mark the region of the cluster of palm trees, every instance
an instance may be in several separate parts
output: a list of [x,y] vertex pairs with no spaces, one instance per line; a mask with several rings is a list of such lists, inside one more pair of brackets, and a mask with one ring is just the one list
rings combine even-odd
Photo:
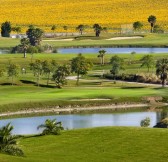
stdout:
[[[12,135],[12,130],[15,128],[9,123],[1,128],[0,129],[0,152],[5,153],[16,156],[24,156],[24,152],[18,147],[17,146],[17,141],[21,136],[16,135]],[[39,125],[37,128],[38,129],[43,128],[41,135],[59,135],[64,128],[63,127],[61,122],[57,122],[56,119],[50,120],[51,119],[47,119],[44,124]]]
[[[156,64],[154,58],[152,55],[146,55],[141,59],[139,60],[142,62],[141,67],[147,67],[149,73],[149,69],[155,65],[156,67],[156,75],[160,78],[162,85],[162,87],[165,87],[168,76],[168,59],[166,58],[164,58],[157,60]],[[118,74],[120,69],[124,69],[123,67],[124,61],[123,59],[116,55],[111,58],[110,63],[112,64],[112,68],[110,72],[115,76],[117,74]],[[104,59],[106,52],[103,48],[101,51],[100,49],[98,56],[96,56],[100,58],[100,63],[102,67],[104,64]],[[131,55],[135,54],[135,52],[132,52]]]

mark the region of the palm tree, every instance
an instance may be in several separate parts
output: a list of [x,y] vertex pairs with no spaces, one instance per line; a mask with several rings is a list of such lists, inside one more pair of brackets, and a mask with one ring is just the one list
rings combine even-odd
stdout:
[[7,125],[1,128],[0,129],[0,151],[3,152],[7,153],[11,155],[23,156],[24,154],[22,150],[16,147],[17,143],[16,139],[19,137],[17,136],[12,135],[13,125],[12,127],[10,123],[7,124]]
[[100,50],[99,53],[98,57],[100,57],[101,65],[104,65],[104,58],[106,51],[104,50]]
[[160,75],[160,78],[162,82],[162,86],[163,88],[166,84],[166,81],[168,73],[168,59],[164,58],[159,60],[158,60],[156,64],[156,73],[159,77]]
[[152,15],[151,14],[148,18],[148,21],[151,25],[151,33],[153,33],[153,29],[155,25],[156,21],[156,17]]
[[43,129],[42,135],[47,135],[51,134],[56,135],[60,134],[60,131],[64,129],[62,126],[62,123],[60,122],[56,122],[56,119],[52,120],[48,119],[45,121],[45,124],[42,124],[37,127],[37,129],[44,128],[44,131]]

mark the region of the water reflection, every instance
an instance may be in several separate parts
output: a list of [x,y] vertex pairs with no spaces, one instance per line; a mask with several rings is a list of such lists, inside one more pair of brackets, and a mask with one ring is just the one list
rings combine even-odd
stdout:
[[58,121],[62,121],[64,128],[67,129],[85,128],[103,126],[140,126],[140,121],[147,117],[151,118],[150,127],[152,127],[164,117],[167,116],[167,112],[162,113],[160,112],[126,112],[128,113],[123,113],[93,114],[80,114],[60,115],[49,116],[31,117],[22,118],[10,119],[0,120],[0,127],[4,126],[5,125],[10,122],[14,127],[13,135],[14,134],[33,134],[40,133],[40,130],[37,130],[37,126],[45,122],[46,119],[55,119],[55,117]]
[[58,49],[58,53],[67,54],[72,53],[76,54],[81,53],[99,53],[97,52],[103,49],[107,51],[106,52],[110,54],[113,53],[111,54],[123,53],[128,54],[132,52],[141,53],[168,53],[168,48],[151,48],[153,47],[149,48],[109,48],[111,47],[107,48],[100,48],[95,47],[91,48],[60,48]]

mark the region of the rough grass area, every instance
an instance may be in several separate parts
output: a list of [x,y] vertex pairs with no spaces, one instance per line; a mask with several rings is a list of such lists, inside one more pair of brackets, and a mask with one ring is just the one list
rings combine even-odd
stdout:
[[93,161],[100,162],[145,162],[166,162],[168,158],[167,152],[168,148],[168,142],[167,144],[168,136],[168,130],[166,129],[139,128],[131,127],[102,127],[104,128],[82,129],[67,131],[63,132],[61,136],[56,136],[30,137],[19,140],[19,146],[23,149],[25,153],[25,157],[21,158],[0,154],[0,162],[45,162],[49,161],[52,162],[58,161],[67,162],[89,162]]

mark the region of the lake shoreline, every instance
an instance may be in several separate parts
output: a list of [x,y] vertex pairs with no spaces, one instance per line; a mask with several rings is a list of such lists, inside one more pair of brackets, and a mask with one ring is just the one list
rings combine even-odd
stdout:
[[17,115],[26,115],[31,114],[48,113],[54,113],[58,114],[65,113],[69,114],[72,113],[77,113],[89,111],[109,110],[115,110],[113,111],[122,110],[126,110],[135,108],[139,108],[152,107],[150,106],[155,107],[159,106],[161,107],[168,106],[168,103],[163,103],[154,105],[154,104],[147,103],[141,104],[136,103],[134,104],[114,104],[101,106],[97,106],[81,107],[80,106],[76,107],[71,107],[70,105],[62,108],[57,107],[53,107],[48,109],[41,109],[37,108],[35,109],[25,110],[13,112],[5,112],[0,114],[0,117],[12,116]]

